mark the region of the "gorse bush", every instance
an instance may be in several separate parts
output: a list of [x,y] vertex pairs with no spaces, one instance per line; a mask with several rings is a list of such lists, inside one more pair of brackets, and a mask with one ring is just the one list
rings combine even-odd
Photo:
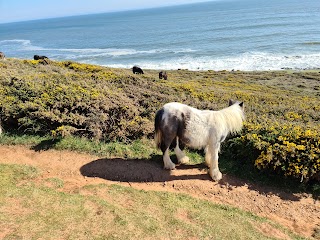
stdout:
[[157,71],[146,70],[144,75],[133,75],[130,69],[113,69],[99,66],[69,62],[50,62],[47,66],[38,61],[8,59],[0,61],[0,115],[3,129],[8,132],[51,135],[56,138],[72,135],[108,142],[117,141],[127,142],[133,140],[153,137],[153,124],[155,113],[163,104],[172,101],[182,102],[200,109],[217,110],[226,107],[229,99],[238,99],[245,102],[246,121],[243,132],[226,142],[224,147],[229,149],[233,154],[232,158],[248,162],[260,169],[266,169],[305,180],[312,178],[319,178],[320,166],[319,158],[320,124],[320,73],[315,71],[288,72],[284,71],[252,72],[203,71],[195,72],[185,70],[175,71],[168,71],[169,80],[158,80]]
[[[155,109],[149,110],[165,96],[163,94],[152,91],[152,98],[148,99],[148,104],[144,99],[151,94],[150,89],[155,84],[147,78],[141,77],[137,79],[129,74],[117,74],[109,69],[97,66],[66,62],[53,62],[49,65],[44,66],[36,61],[27,61],[9,60],[3,65],[9,74],[3,72],[0,86],[1,108],[1,117],[4,127],[9,131],[27,132],[41,134],[52,134],[53,136],[78,135],[105,141],[113,141],[117,140],[126,141],[151,135],[153,126],[152,115]],[[9,70],[14,69],[13,73]]]
[[[310,178],[319,177],[320,169],[320,135],[317,128],[309,129],[304,129],[299,126],[295,126],[291,124],[287,125],[270,126],[264,127],[258,124],[246,124],[242,136],[232,140],[233,144],[233,147],[237,149],[236,153],[238,157],[250,159],[258,169],[268,169],[282,174],[286,176],[290,176],[306,180]],[[254,153],[248,156],[248,152]]]

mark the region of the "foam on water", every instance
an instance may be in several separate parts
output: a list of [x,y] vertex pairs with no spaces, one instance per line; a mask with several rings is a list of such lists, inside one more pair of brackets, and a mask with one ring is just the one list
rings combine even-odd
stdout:
[[[140,50],[130,49],[104,48],[106,49],[98,48],[46,48],[38,46],[33,45],[30,40],[18,39],[14,39],[12,40],[4,40],[0,41],[0,45],[2,49],[14,49],[17,51],[38,51],[51,52],[55,55],[61,55],[61,56],[65,55],[74,59],[86,57],[92,57],[92,58],[104,56],[115,56],[134,55],[153,54],[172,53],[176,54],[177,53],[186,53],[195,52],[195,50],[189,49],[162,49]],[[75,55],[70,55],[70,53],[75,53]]]
[[[302,55],[288,54],[276,54],[265,52],[248,52],[233,56],[193,56],[198,50],[190,49],[156,49],[146,50],[124,49],[106,48],[108,49],[92,48],[85,48],[81,49],[71,48],[46,48],[34,45],[30,40],[20,39],[13,39],[11,40],[4,40],[0,41],[1,49],[20,51],[27,53],[31,57],[35,51],[40,54],[50,54],[51,59],[63,60],[67,59],[87,63],[103,65],[118,68],[130,68],[134,65],[138,65],[143,68],[148,69],[178,69],[201,70],[241,70],[245,71],[264,70],[299,69],[315,69],[320,67],[320,53],[311,53]],[[159,59],[159,56],[165,55],[167,57]],[[130,59],[120,59],[126,56]],[[309,44],[316,44],[319,42],[311,43]]]
[[[189,57],[179,58],[161,62],[152,62],[140,61],[137,63],[140,67],[148,69],[170,69],[172,70],[177,69],[200,70],[240,70],[244,71],[269,70],[294,69],[296,70],[307,69],[317,69],[320,65],[320,54],[309,54],[300,56],[294,55],[279,55],[267,53],[245,53],[239,56],[218,58],[210,57],[197,57],[199,58]],[[128,68],[135,64],[133,62],[128,64],[110,64],[107,66],[118,68]]]

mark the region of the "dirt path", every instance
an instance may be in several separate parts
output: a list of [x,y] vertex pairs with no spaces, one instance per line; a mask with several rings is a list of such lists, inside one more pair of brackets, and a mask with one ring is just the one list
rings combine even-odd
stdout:
[[12,163],[33,165],[41,169],[41,179],[55,177],[63,179],[65,183],[64,188],[65,191],[72,191],[87,184],[103,183],[110,184],[115,183],[133,187],[138,189],[164,191],[177,192],[186,193],[195,197],[209,200],[216,203],[226,204],[243,209],[273,220],[287,227],[297,233],[307,237],[311,237],[315,230],[320,228],[320,201],[312,198],[312,196],[305,194],[292,194],[283,192],[272,188],[261,186],[243,181],[231,176],[224,175],[222,180],[218,183],[211,181],[204,166],[200,165],[194,166],[178,166],[176,170],[170,171],[163,170],[160,162],[143,160],[106,159],[90,155],[82,154],[66,151],[60,151],[52,150],[37,152],[21,146],[0,146],[0,163]]

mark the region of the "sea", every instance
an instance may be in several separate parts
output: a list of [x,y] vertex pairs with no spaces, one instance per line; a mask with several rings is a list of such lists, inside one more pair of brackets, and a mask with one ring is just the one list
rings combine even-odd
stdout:
[[95,14],[0,24],[0,50],[9,58],[33,59],[33,55],[44,55],[53,60],[61,61],[67,60],[118,68],[131,68],[134,64],[146,69],[158,69],[165,70],[178,69],[201,70],[236,70],[253,71],[257,70],[306,69],[320,69],[320,0],[218,0],[201,3],[141,10]]

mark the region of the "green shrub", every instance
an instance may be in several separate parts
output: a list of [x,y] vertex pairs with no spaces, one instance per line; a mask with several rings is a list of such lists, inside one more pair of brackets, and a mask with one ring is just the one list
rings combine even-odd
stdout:
[[150,88],[158,88],[152,80],[143,78],[137,79],[129,74],[123,75],[114,73],[111,69],[97,66],[67,62],[53,62],[49,65],[44,66],[35,61],[23,60],[25,61],[14,60],[14,63],[22,65],[23,72],[19,72],[9,59],[6,69],[14,72],[13,76],[3,74],[4,78],[0,83],[0,99],[1,117],[4,128],[8,131],[14,131],[41,134],[52,134],[53,137],[71,135],[79,135],[103,141],[125,141],[138,139],[144,136],[151,136],[153,131],[153,116],[156,103],[166,96],[155,92],[150,93]]
[[[247,158],[249,161],[253,161],[254,165],[259,169],[267,169],[278,172],[286,176],[291,176],[303,180],[307,180],[311,178],[318,178],[320,171],[320,134],[317,128],[309,129],[298,126],[290,125],[284,125],[264,127],[260,125],[250,124],[246,124],[242,136],[233,140],[233,147],[237,147],[237,154],[243,158]],[[247,152],[256,153],[249,157]]]

